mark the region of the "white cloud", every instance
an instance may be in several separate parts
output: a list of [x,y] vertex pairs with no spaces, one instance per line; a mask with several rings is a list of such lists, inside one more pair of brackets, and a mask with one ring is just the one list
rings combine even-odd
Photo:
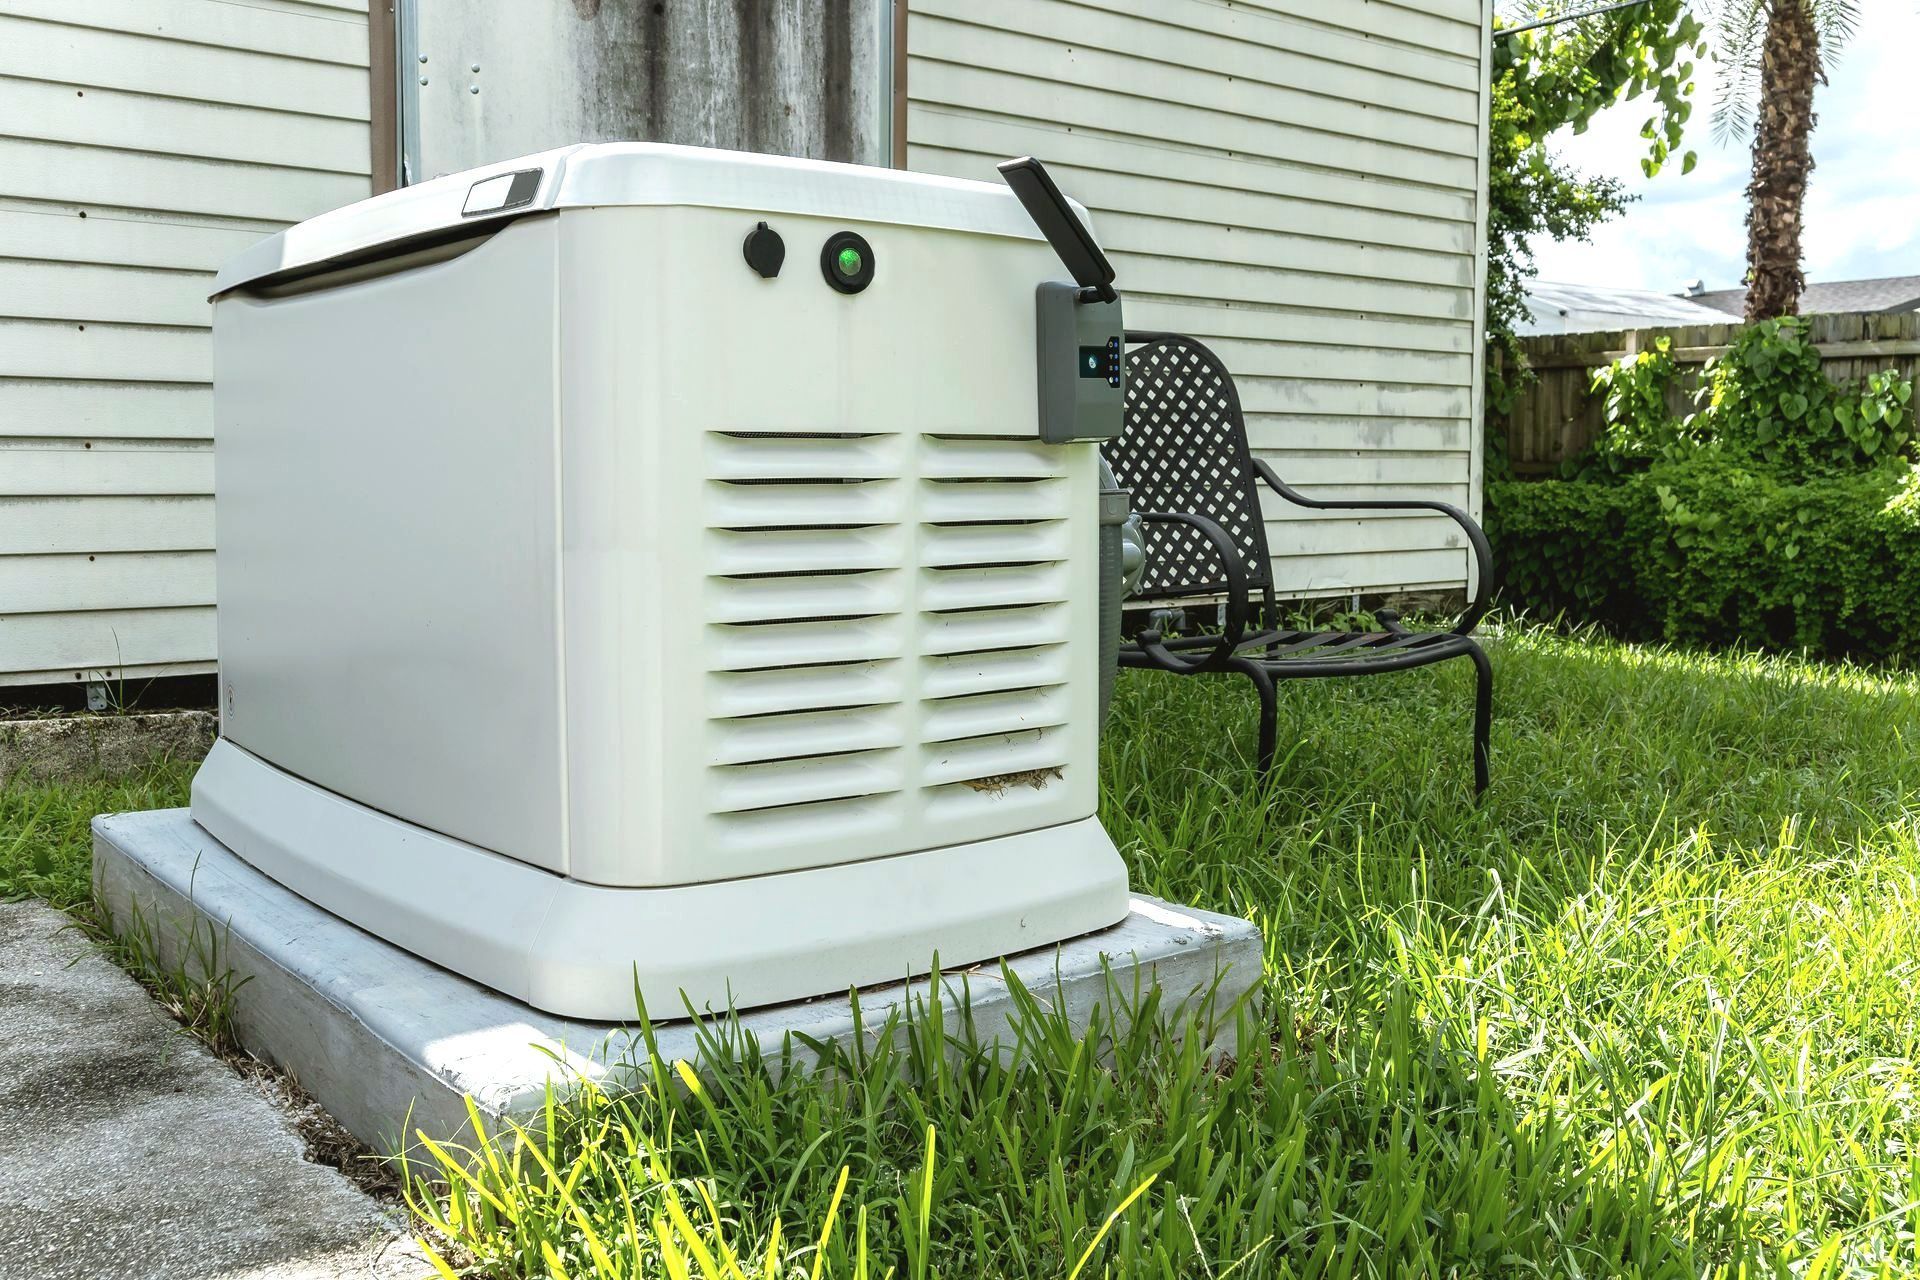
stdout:
[[[1829,68],[1830,84],[1816,92],[1815,164],[1806,207],[1805,270],[1812,281],[1920,273],[1920,140],[1911,103],[1915,48],[1920,48],[1920,4],[1913,0],[1862,0],[1861,29]],[[1535,247],[1543,279],[1677,291],[1698,277],[1710,288],[1738,287],[1745,269],[1745,198],[1750,156],[1744,143],[1722,146],[1711,138],[1715,67],[1709,62],[1697,68],[1694,113],[1684,145],[1699,151],[1695,172],[1682,176],[1677,159],[1653,180],[1644,179],[1638,166],[1647,146],[1638,133],[1650,112],[1645,103],[1626,103],[1601,114],[1585,134],[1554,139],[1555,152],[1582,170],[1619,179],[1638,198],[1622,216],[1596,230],[1592,243],[1543,243]]]

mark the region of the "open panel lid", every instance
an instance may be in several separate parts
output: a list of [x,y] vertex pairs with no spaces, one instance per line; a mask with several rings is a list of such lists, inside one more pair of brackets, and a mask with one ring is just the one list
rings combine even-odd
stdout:
[[453,174],[383,194],[309,219],[249,247],[227,262],[216,278],[212,296],[385,256],[389,252],[463,237],[516,217],[571,207],[623,205],[675,205],[735,209],[755,214],[816,215],[863,222],[926,227],[1038,240],[1042,236],[1011,191],[1003,185],[857,165],[653,143],[578,144]]

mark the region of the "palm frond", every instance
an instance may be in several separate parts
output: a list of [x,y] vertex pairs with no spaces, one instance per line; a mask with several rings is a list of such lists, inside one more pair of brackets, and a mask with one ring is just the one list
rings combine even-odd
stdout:
[[1709,23],[1719,31],[1713,55],[1720,74],[1713,116],[1713,137],[1723,143],[1743,141],[1752,135],[1761,75],[1761,63],[1768,22],[1777,4],[1801,3],[1812,17],[1823,66],[1845,46],[1857,32],[1863,6],[1860,0],[1717,0],[1706,6]]
[[1861,14],[1861,5],[1855,0],[1808,0],[1810,10],[1823,55],[1838,52],[1856,33]]
[[1760,76],[1760,58],[1771,8],[1770,0],[1721,0],[1711,8],[1711,20],[1718,29],[1718,39],[1713,54],[1719,72],[1712,131],[1716,141],[1725,143],[1742,140],[1752,134]]

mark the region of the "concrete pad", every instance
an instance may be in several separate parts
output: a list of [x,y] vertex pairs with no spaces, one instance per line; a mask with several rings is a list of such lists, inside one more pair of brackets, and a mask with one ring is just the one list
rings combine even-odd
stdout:
[[333,1279],[419,1276],[427,1266],[403,1232],[405,1221],[359,1191],[337,1170],[305,1161],[300,1136],[260,1091],[190,1037],[59,913],[36,903],[0,904],[0,1277],[40,1280],[96,1280],[100,1277]]
[[[571,1020],[543,1013],[417,958],[317,908],[260,873],[219,844],[180,809],[96,818],[94,884],[118,928],[147,927],[164,954],[176,957],[217,952],[216,966],[246,980],[237,997],[236,1032],[252,1051],[287,1070],[349,1130],[377,1150],[398,1150],[416,1127],[435,1137],[457,1137],[469,1128],[464,1098],[471,1095],[485,1118],[532,1117],[551,1082],[562,1087],[572,1073],[616,1086],[640,1039],[620,1026]],[[1214,991],[1215,1009],[1226,1010],[1261,979],[1263,954],[1259,933],[1249,922],[1138,897],[1128,919],[1105,931],[1011,958],[1006,967],[1039,999],[1083,1026],[1098,1006],[1124,1018],[1133,986],[1162,988],[1164,1016]],[[872,1040],[890,1015],[927,1001],[933,984],[923,979],[861,991],[858,1012],[846,994],[753,1010],[738,1015],[738,1029],[775,1055],[791,1033],[800,1060],[811,1062],[798,1037],[847,1045],[863,1034]],[[1016,1003],[997,962],[942,976],[947,999],[967,1002],[981,1043],[1005,1043]],[[698,1027],[677,1010],[655,1010],[657,1043],[667,1058],[699,1059]],[[1231,1018],[1208,1032],[1231,1041]]]

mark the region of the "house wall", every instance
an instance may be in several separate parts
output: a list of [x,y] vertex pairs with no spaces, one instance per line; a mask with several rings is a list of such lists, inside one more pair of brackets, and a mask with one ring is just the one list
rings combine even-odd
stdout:
[[0,685],[212,670],[214,653],[209,287],[219,262],[262,235],[370,193],[367,0],[280,0],[253,6],[210,0],[0,0]]
[[[906,153],[911,168],[986,178],[1005,156],[1035,153],[1090,207],[1119,267],[1133,325],[1190,331],[1214,343],[1237,373],[1256,447],[1302,487],[1323,494],[1436,496],[1478,508],[1479,328],[1483,209],[1487,0],[1099,0],[910,0]],[[0,0],[0,566],[0,685],[212,670],[214,656],[209,308],[203,297],[219,262],[257,237],[370,192],[367,0]],[[1418,516],[1354,519],[1268,507],[1278,582],[1299,596],[1460,584],[1468,560],[1450,523]],[[466,107],[501,111],[501,67]],[[865,130],[864,97],[848,118]],[[438,66],[468,70],[442,49]]]
[[[1479,509],[1479,404],[1484,240],[1487,0],[1124,0],[910,0],[907,157],[913,169],[991,179],[998,160],[1029,153],[1045,160],[1065,191],[1088,205],[1118,273],[1130,327],[1184,331],[1210,342],[1236,375],[1254,447],[1295,484],[1318,496],[1423,496]],[[1275,500],[1265,504],[1278,587],[1296,597],[1462,585],[1470,558],[1452,522],[1423,516],[1349,517],[1289,510]]]

